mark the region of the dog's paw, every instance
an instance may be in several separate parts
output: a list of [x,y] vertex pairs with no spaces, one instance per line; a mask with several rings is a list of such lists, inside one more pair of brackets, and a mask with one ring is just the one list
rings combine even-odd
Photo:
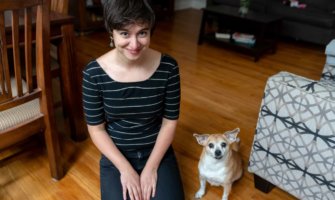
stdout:
[[195,195],[195,198],[198,199],[202,198],[202,196],[203,196],[205,192],[203,190],[199,190]]

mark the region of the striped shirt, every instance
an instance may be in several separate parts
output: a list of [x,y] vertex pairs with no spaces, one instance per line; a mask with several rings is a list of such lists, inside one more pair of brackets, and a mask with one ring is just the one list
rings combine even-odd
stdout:
[[178,119],[179,115],[180,97],[180,85],[179,68],[177,62],[171,57],[167,55],[162,55],[160,65],[149,79],[137,82],[121,82],[115,81],[109,76],[105,72],[99,64],[94,60],[87,65],[83,72],[83,103],[86,121],[90,125],[97,125],[105,123],[106,130],[118,148],[125,151],[152,148],[155,142],[162,123],[162,117],[173,120]]

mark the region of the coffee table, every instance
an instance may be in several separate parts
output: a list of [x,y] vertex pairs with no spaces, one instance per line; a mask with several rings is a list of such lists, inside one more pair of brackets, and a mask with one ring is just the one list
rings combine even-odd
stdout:
[[[204,40],[211,42],[214,42],[221,45],[235,50],[239,52],[253,56],[255,61],[259,60],[260,56],[269,51],[273,53],[276,51],[278,32],[279,34],[282,19],[281,17],[249,10],[248,14],[242,15],[238,12],[239,8],[222,5],[210,6],[203,9],[202,20],[198,40],[198,44],[202,44]],[[231,35],[235,32],[241,32],[251,34],[255,36],[256,41],[254,45],[247,45],[235,42],[232,38],[228,39],[219,39],[215,37],[215,32],[219,29],[226,29]],[[210,23],[212,27],[210,28]]]

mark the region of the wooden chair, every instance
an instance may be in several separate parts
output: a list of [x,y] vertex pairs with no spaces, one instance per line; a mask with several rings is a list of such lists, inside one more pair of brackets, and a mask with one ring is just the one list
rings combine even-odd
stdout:
[[[53,113],[53,108],[51,84],[50,61],[50,45],[49,41],[50,33],[50,24],[49,20],[50,4],[49,0],[0,0],[0,150],[5,149],[26,139],[35,134],[44,133],[52,178],[59,180],[63,177],[63,166],[61,161],[60,152],[59,141],[55,125],[55,121]],[[34,65],[35,62],[36,70],[37,86],[34,86],[32,69]],[[24,61],[21,60],[20,49],[24,49]],[[11,27],[7,25],[8,19],[11,23]],[[33,49],[37,49],[34,54]],[[36,46],[36,48],[31,47]]]

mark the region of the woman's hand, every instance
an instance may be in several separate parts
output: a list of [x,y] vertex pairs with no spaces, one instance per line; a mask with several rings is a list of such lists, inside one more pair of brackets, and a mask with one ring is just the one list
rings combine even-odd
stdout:
[[170,120],[163,118],[162,126],[159,133],[153,150],[150,155],[148,160],[140,176],[140,181],[142,192],[143,200],[149,200],[150,196],[154,198],[156,194],[157,178],[158,174],[157,173],[160,163],[165,154],[167,150],[170,146],[172,142],[177,124],[177,120]]
[[123,199],[126,200],[127,198],[127,191],[131,200],[142,200],[142,196],[140,182],[140,178],[137,172],[132,168],[128,168],[128,169],[120,171],[121,176],[120,177],[122,186],[123,194]]
[[105,123],[93,126],[89,125],[88,126],[89,133],[94,143],[97,147],[117,168],[120,172],[120,179],[122,187],[123,199],[126,200],[127,198],[127,191],[131,200],[142,200],[142,197],[139,174],[133,169],[131,165],[128,161],[119,150],[113,142],[108,134],[105,129]]
[[154,197],[156,192],[157,176],[157,169],[152,169],[154,168],[148,169],[148,167],[145,167],[142,172],[140,177],[140,181],[142,192],[142,199],[145,200],[150,200],[150,197]]

